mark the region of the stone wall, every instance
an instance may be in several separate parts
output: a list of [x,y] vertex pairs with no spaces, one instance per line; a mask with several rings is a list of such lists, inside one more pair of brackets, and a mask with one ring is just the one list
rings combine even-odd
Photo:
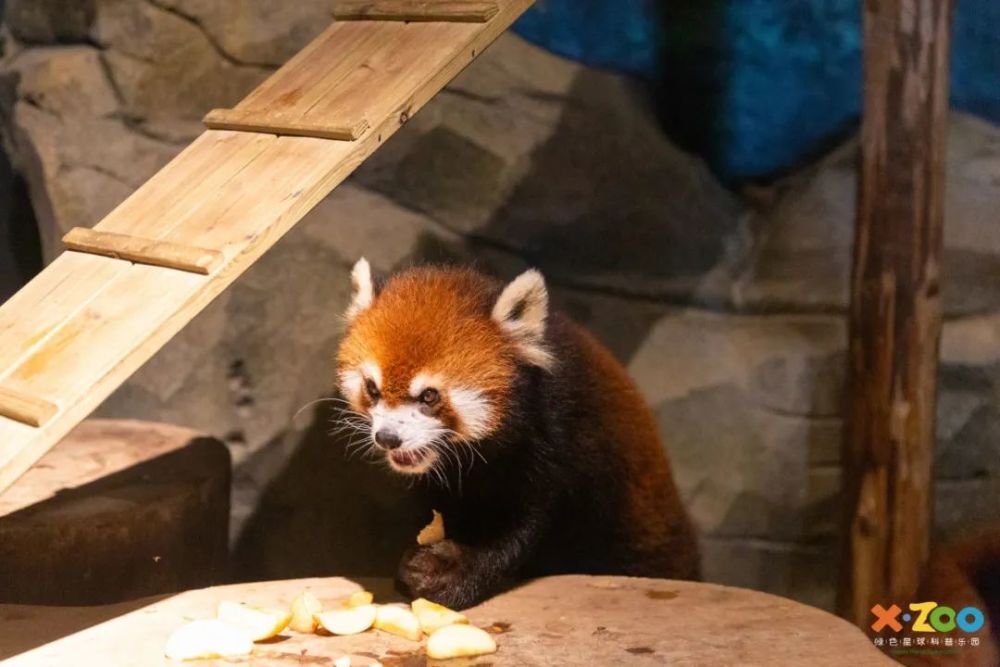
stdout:
[[[330,573],[384,576],[426,517],[416,515],[402,483],[357,459],[348,461],[329,394],[351,263],[363,254],[383,273],[424,261],[466,261],[507,278],[531,264],[547,273],[557,305],[591,328],[625,362],[656,412],[683,494],[703,534],[706,577],[830,606],[835,579],[846,291],[853,212],[856,146],[852,142],[788,180],[755,192],[750,207],[715,181],[701,163],[665,140],[638,87],[627,79],[570,63],[506,35],[103,405],[100,414],[166,420],[204,430],[226,440],[235,460],[234,542],[239,577],[278,577]],[[0,106],[9,155],[26,180],[48,259],[59,253],[58,237],[69,227],[94,224],[190,141],[205,110],[235,102],[326,23],[326,2],[214,2],[210,0],[12,0]],[[954,116],[950,149],[945,330],[939,426],[937,525],[943,536],[995,514],[1000,503],[1000,295],[1000,232],[992,212],[1000,205],[1000,129],[967,117]]]

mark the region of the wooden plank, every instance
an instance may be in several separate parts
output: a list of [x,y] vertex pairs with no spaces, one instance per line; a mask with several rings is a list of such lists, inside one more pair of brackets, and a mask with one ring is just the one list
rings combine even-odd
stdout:
[[[303,50],[297,54],[233,108],[240,110],[267,110],[283,121],[300,116],[303,109],[307,109],[331,87],[336,85],[351,73],[364,66],[367,58],[380,47],[393,41],[398,26],[388,23],[342,23],[334,22]],[[317,62],[322,62],[322,69],[317,69]]]
[[278,135],[313,137],[334,140],[354,141],[360,138],[370,125],[365,119],[354,120],[352,125],[327,125],[319,124],[313,125],[284,121],[272,113],[260,111],[242,111],[235,109],[214,109],[206,115],[203,122],[208,128],[212,129],[267,133]]
[[496,3],[487,1],[449,0],[339,0],[334,9],[334,17],[340,21],[365,21],[444,22],[460,22],[483,23],[492,20],[499,11]]
[[872,605],[912,600],[929,552],[933,487],[934,421],[941,319],[940,277],[943,240],[946,133],[947,129],[949,36],[952,7],[951,0],[864,2],[865,78],[862,154],[849,327],[849,398],[844,446],[844,494],[848,512],[838,605],[841,614],[861,627],[869,623]]
[[241,259],[263,242],[268,248],[332,189],[322,178],[337,172],[338,168],[351,158],[355,144],[343,142],[332,142],[316,138],[282,137],[257,162],[254,170],[220,188],[216,197],[202,206],[197,214],[174,226],[167,237],[175,242],[223,248],[230,254]]
[[[293,116],[304,112],[329,96],[370,100],[372,127],[354,142],[210,129],[101,222],[94,229],[220,251],[225,263],[209,277],[152,266],[111,262],[95,256],[65,253],[0,310],[0,386],[56,402],[61,411],[40,430],[0,417],[0,491],[7,486],[98,405],[372,153],[531,4],[531,0],[501,0],[497,17],[487,24],[425,23],[337,23],[303,52],[248,97],[253,102],[236,109],[268,108],[282,95]],[[375,65],[381,71],[363,91],[342,88],[354,71]],[[349,71],[338,69],[335,44],[341,36],[361,49],[340,54],[356,64]],[[373,30],[380,36],[376,41],[367,37]],[[398,49],[399,38],[408,46]]]
[[[484,25],[455,23],[415,24],[399,23],[334,23],[317,41],[308,60],[292,60],[245,100],[229,111],[213,112],[205,120],[211,126],[297,136],[309,136],[345,140],[359,140],[376,120],[391,114],[405,122],[414,111],[414,101],[394,95],[372,95],[373,90],[397,91],[420,90],[435,83],[431,81],[435,73],[458,58],[466,64],[477,54],[474,44],[467,52],[456,48],[457,44],[471,44],[484,29]],[[350,48],[348,62],[341,55],[346,45]]]
[[139,263],[186,271],[203,275],[207,275],[218,269],[224,261],[224,256],[219,251],[129,235],[77,227],[71,230],[64,236],[63,241],[69,250],[94,254]]
[[58,407],[50,402],[31,395],[0,386],[0,415],[34,427],[41,427],[58,412]]
[[277,140],[276,136],[269,135],[222,131],[209,131],[202,134],[197,140],[98,224],[94,228],[100,230],[160,239],[174,226],[194,215],[205,202],[215,199],[219,190],[227,183],[242,176]]
[[[456,55],[451,45],[467,39],[480,28],[474,25],[455,23],[430,26],[422,24],[398,24],[394,41],[372,55],[366,62],[366,67],[357,69],[339,85],[332,88],[310,108],[303,112],[301,122],[308,124],[319,122],[326,118],[358,118],[367,113],[377,117],[396,116],[403,125],[413,113],[413,106],[409,102],[390,97],[370,98],[363,93],[367,90],[391,87],[400,90],[420,90],[432,74],[447,65]],[[426,67],[407,66],[418,54]],[[427,42],[427,33],[433,29],[434,42]]]
[[96,256],[65,253],[57,258],[27,285],[0,307],[0,381],[29,354],[42,345],[68,320],[72,318],[88,304],[113,278],[126,270],[127,265],[107,261]]

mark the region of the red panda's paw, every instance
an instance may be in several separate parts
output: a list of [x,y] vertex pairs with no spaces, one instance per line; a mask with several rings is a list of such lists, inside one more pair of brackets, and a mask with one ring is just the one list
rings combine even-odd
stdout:
[[422,597],[451,608],[461,609],[476,603],[471,594],[474,584],[470,576],[471,554],[468,549],[450,540],[444,540],[433,545],[418,547],[407,552],[401,561],[397,575],[397,581],[404,593],[414,598]]

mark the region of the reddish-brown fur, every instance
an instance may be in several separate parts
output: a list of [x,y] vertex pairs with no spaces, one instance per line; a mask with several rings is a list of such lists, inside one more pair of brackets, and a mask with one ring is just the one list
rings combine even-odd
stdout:
[[[585,354],[592,377],[601,390],[596,396],[601,402],[593,408],[604,413],[610,430],[619,435],[627,470],[626,478],[629,522],[633,530],[631,537],[636,550],[641,553],[642,569],[648,570],[650,561],[660,561],[659,567],[672,572],[679,578],[694,577],[699,571],[698,553],[695,549],[694,531],[675,487],[671,470],[656,424],[641,395],[629,376],[611,353],[582,328],[574,326]],[[668,552],[664,551],[663,544],[676,545]]]
[[958,611],[967,606],[976,607],[986,615],[986,625],[977,633],[969,635],[956,631],[957,636],[979,638],[981,643],[978,647],[967,646],[948,655],[900,656],[899,661],[910,667],[1000,667],[1000,556],[1000,526],[935,549],[922,577],[922,582],[916,601],[934,601]]
[[481,313],[488,312],[497,293],[495,284],[473,271],[457,269],[446,271],[418,269],[397,276],[378,294],[378,307],[365,310],[357,316],[340,350],[338,361],[341,367],[352,367],[372,359],[385,374],[380,389],[389,406],[410,400],[409,382],[419,372],[443,375],[453,382],[476,388],[484,393],[502,412],[511,389],[516,369],[515,351],[503,336],[498,325]]
[[[377,397],[349,396],[364,411],[377,399],[390,407],[414,402],[410,384],[418,372],[445,377],[441,400],[446,403],[450,383],[473,389],[488,398],[492,414],[488,432],[475,440],[485,462],[475,467],[454,466],[443,473],[451,483],[444,488],[429,487],[430,506],[444,515],[448,539],[437,545],[417,549],[404,557],[399,574],[404,591],[452,606],[469,606],[520,577],[561,572],[613,573],[655,577],[696,578],[699,570],[696,538],[674,484],[654,418],[622,366],[591,335],[559,314],[550,314],[527,339],[514,339],[538,312],[539,299],[547,299],[541,279],[525,281],[525,304],[514,298],[501,300],[503,317],[493,312],[504,286],[476,272],[462,269],[418,268],[393,277],[366,307],[356,310],[338,358],[342,372],[373,363],[381,375]],[[445,403],[433,414],[464,436],[456,414]],[[542,354],[525,353],[525,344],[544,347]]]

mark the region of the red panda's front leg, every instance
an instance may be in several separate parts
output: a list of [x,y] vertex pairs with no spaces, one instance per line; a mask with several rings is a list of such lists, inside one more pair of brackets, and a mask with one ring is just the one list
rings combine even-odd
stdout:
[[463,609],[477,604],[500,590],[516,578],[519,570],[538,542],[541,532],[541,523],[532,517],[526,517],[514,529],[484,545],[470,545],[447,539],[433,545],[417,547],[407,552],[401,561],[397,575],[397,582],[404,593],[414,598],[422,597],[454,609]]

